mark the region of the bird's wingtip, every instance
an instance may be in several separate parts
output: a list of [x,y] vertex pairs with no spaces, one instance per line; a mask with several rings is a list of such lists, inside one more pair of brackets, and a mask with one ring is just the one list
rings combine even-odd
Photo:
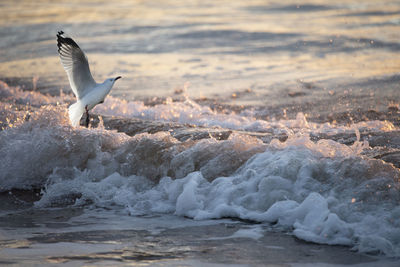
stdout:
[[62,31],[58,31],[57,36],[57,45],[59,49],[60,49],[63,44],[64,44],[76,47],[77,48],[79,48],[78,44],[71,38],[66,36],[64,36],[64,32],[61,30]]

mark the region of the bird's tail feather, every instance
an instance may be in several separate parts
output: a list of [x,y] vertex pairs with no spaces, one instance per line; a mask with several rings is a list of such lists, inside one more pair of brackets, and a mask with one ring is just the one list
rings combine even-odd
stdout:
[[72,126],[76,127],[79,126],[80,120],[84,112],[84,107],[81,101],[77,101],[77,102],[71,105],[68,110],[69,114],[69,116]]

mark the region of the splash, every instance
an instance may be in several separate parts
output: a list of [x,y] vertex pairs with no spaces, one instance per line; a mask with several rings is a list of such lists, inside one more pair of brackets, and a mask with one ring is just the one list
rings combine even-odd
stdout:
[[[367,142],[361,139],[360,131],[390,131],[394,126],[387,122],[364,122],[350,126],[340,126],[308,122],[304,114],[299,114],[295,120],[285,120],[270,122],[257,119],[248,114],[222,114],[188,100],[181,102],[168,101],[163,104],[148,106],[141,102],[130,102],[111,98],[95,111],[104,115],[122,116],[196,125],[228,128],[232,131],[226,139],[219,140],[210,136],[206,138],[178,140],[169,131],[161,130],[155,133],[143,133],[130,136],[115,130],[107,130],[102,120],[97,128],[70,127],[66,104],[57,104],[57,99],[34,92],[27,92],[1,84],[2,101],[0,107],[3,120],[8,117],[11,125],[6,125],[0,133],[0,192],[12,189],[42,189],[40,200],[35,203],[35,207],[44,209],[55,206],[76,206],[114,208],[123,208],[127,214],[136,215],[166,213],[189,217],[195,220],[216,219],[231,217],[272,224],[291,231],[299,238],[316,243],[348,245],[361,252],[380,253],[391,256],[400,256],[400,195],[399,170],[391,164],[364,156],[362,152],[371,148]],[[313,140],[312,135],[347,132],[355,133],[356,137],[352,145],[346,145],[330,139]],[[288,134],[285,143],[276,138],[266,141],[261,134],[284,131]]]
[[[323,152],[319,146],[305,137],[295,137],[288,142],[277,146],[273,143],[262,152],[255,154],[233,173],[207,180],[203,170],[189,171],[186,176],[179,179],[163,176],[157,182],[143,175],[122,175],[118,172],[114,172],[101,178],[97,175],[93,176],[90,170],[74,170],[67,179],[65,173],[55,171],[49,176],[41,200],[36,203],[37,207],[45,207],[55,205],[66,205],[65,199],[70,199],[67,204],[84,205],[111,208],[116,205],[124,208],[127,214],[138,215],[158,213],[171,213],[192,218],[196,220],[229,218],[237,218],[273,224],[293,231],[294,235],[304,240],[319,243],[335,245],[348,245],[361,252],[380,253],[391,256],[400,256],[400,235],[399,214],[400,194],[399,171],[391,165],[378,160],[368,160],[349,150],[346,145],[324,144],[325,149],[334,151],[329,153]],[[192,155],[201,151],[203,147],[199,145],[185,151],[185,158],[190,159]],[[222,157],[218,157],[219,164],[230,164]],[[183,154],[176,154],[176,159]]]
[[111,116],[118,116],[128,118],[137,118],[145,120],[154,120],[168,122],[176,122],[180,123],[206,127],[219,127],[227,129],[247,131],[248,132],[263,132],[277,134],[285,134],[290,135],[295,133],[324,134],[333,135],[347,133],[354,133],[355,130],[363,131],[367,130],[382,131],[392,131],[396,128],[390,121],[369,121],[356,123],[350,126],[337,125],[329,123],[316,123],[308,122],[304,113],[298,113],[295,119],[291,120],[268,121],[256,119],[257,113],[250,110],[246,110],[239,114],[229,111],[223,113],[219,113],[206,106],[199,105],[186,96],[184,102],[174,102],[171,98],[167,98],[164,103],[151,106],[147,106],[141,101],[127,101],[112,97],[108,97],[103,105],[100,105],[95,108],[95,112]]

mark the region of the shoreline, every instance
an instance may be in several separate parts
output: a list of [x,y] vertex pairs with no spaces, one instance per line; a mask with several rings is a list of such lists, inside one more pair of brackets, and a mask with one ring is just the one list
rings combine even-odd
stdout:
[[[7,239],[0,240],[0,256],[3,260],[0,264],[38,264],[50,266],[55,263],[68,266],[70,264],[110,264],[118,266],[133,264],[141,264],[150,266],[184,264],[191,266],[201,266],[205,264],[221,264],[221,266],[229,266],[239,264],[246,266],[263,266],[267,265],[284,266],[319,263],[338,265],[360,264],[371,266],[385,262],[386,266],[395,266],[396,260],[388,258],[358,253],[345,246],[334,246],[311,243],[300,240],[289,234],[272,228],[267,224],[258,224],[226,219],[211,221],[196,221],[172,215],[155,215],[148,218],[122,215],[105,218],[107,211],[89,211],[90,215],[79,224],[80,216],[87,211],[71,208],[49,210],[31,209],[14,214],[10,213],[4,220],[1,227],[1,233],[8,229]],[[11,233],[23,228],[25,234],[20,234],[11,242]],[[26,226],[15,226],[15,220],[27,222]],[[178,221],[186,226],[171,226]],[[163,220],[173,221],[168,225],[163,225]],[[116,222],[119,218],[122,222]]]

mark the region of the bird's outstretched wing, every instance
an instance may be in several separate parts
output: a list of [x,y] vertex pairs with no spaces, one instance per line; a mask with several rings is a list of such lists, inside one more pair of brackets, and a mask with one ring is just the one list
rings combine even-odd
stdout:
[[71,88],[78,99],[82,98],[86,94],[86,90],[87,90],[95,86],[96,84],[91,74],[87,58],[83,52],[74,40],[68,37],[65,37],[63,31],[59,31],[57,35],[57,40],[58,52],[63,66],[68,76]]

